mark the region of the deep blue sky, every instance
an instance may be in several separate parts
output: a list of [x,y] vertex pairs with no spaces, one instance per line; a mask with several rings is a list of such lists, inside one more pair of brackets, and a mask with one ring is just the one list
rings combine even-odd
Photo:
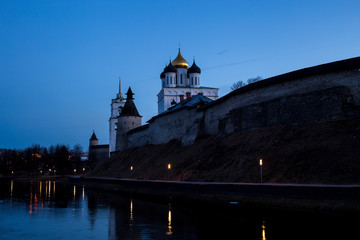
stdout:
[[24,148],[35,143],[45,146],[60,143],[71,146],[78,143],[86,150],[93,128],[102,144],[108,143],[108,125],[111,98],[115,97],[118,87],[118,76],[122,78],[124,92],[130,85],[135,93],[135,102],[144,122],[157,113],[157,94],[160,89],[160,73],[170,58],[176,57],[180,42],[183,56],[191,63],[194,55],[198,66],[202,69],[201,85],[220,88],[220,96],[227,94],[232,83],[259,75],[265,78],[310,66],[360,56],[360,1],[333,0],[241,1],[178,1],[64,0],[0,0],[0,148]]

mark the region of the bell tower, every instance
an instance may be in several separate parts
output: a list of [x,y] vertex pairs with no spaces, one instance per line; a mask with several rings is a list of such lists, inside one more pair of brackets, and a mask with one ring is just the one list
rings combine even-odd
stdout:
[[117,118],[120,114],[125,104],[125,100],[121,91],[121,80],[119,76],[119,90],[117,94],[116,93],[116,98],[112,99],[111,106],[111,115],[109,119],[109,153],[115,151],[116,139],[117,119]]

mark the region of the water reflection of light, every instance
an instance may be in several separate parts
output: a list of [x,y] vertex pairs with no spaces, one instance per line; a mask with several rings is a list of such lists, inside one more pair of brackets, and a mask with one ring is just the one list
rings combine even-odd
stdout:
[[73,190],[73,194],[75,200],[76,192],[76,186],[74,184]]
[[11,180],[10,189],[10,196],[12,199],[13,189],[13,180]]
[[172,218],[171,205],[169,202],[168,217],[168,232],[165,233],[168,235],[172,235],[172,222],[171,224]]
[[262,229],[262,240],[266,240],[265,231],[265,223],[263,220]]
[[133,201],[131,198],[130,203],[130,222],[132,223],[134,221],[133,210]]
[[49,187],[48,191],[48,195],[50,198],[51,192],[51,181],[48,182]]
[[82,198],[84,201],[85,198],[84,185],[82,187]]
[[45,197],[47,197],[48,193],[48,183],[47,185],[48,181],[45,181]]
[[29,214],[32,214],[32,190],[30,193],[30,203],[29,210]]
[[53,181],[53,195],[55,195],[55,181]]
[[40,181],[39,193],[41,197],[42,191],[42,181]]

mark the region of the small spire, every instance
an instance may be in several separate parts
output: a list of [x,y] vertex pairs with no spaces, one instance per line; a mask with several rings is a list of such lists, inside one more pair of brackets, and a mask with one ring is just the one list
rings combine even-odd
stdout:
[[119,75],[119,94],[121,94],[121,77]]
[[129,87],[127,94],[126,92],[127,98],[127,100],[133,100],[134,99],[133,96],[134,95],[131,89],[131,87]]

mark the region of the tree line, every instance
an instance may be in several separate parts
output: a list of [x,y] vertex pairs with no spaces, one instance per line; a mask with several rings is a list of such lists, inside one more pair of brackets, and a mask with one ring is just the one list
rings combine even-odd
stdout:
[[53,145],[48,148],[35,144],[23,150],[0,149],[0,174],[5,176],[14,175],[26,175],[30,176],[39,175],[60,175],[77,173],[78,174],[89,170],[88,162],[81,159],[83,153],[81,145],[77,144],[71,150],[68,146],[60,144]]

